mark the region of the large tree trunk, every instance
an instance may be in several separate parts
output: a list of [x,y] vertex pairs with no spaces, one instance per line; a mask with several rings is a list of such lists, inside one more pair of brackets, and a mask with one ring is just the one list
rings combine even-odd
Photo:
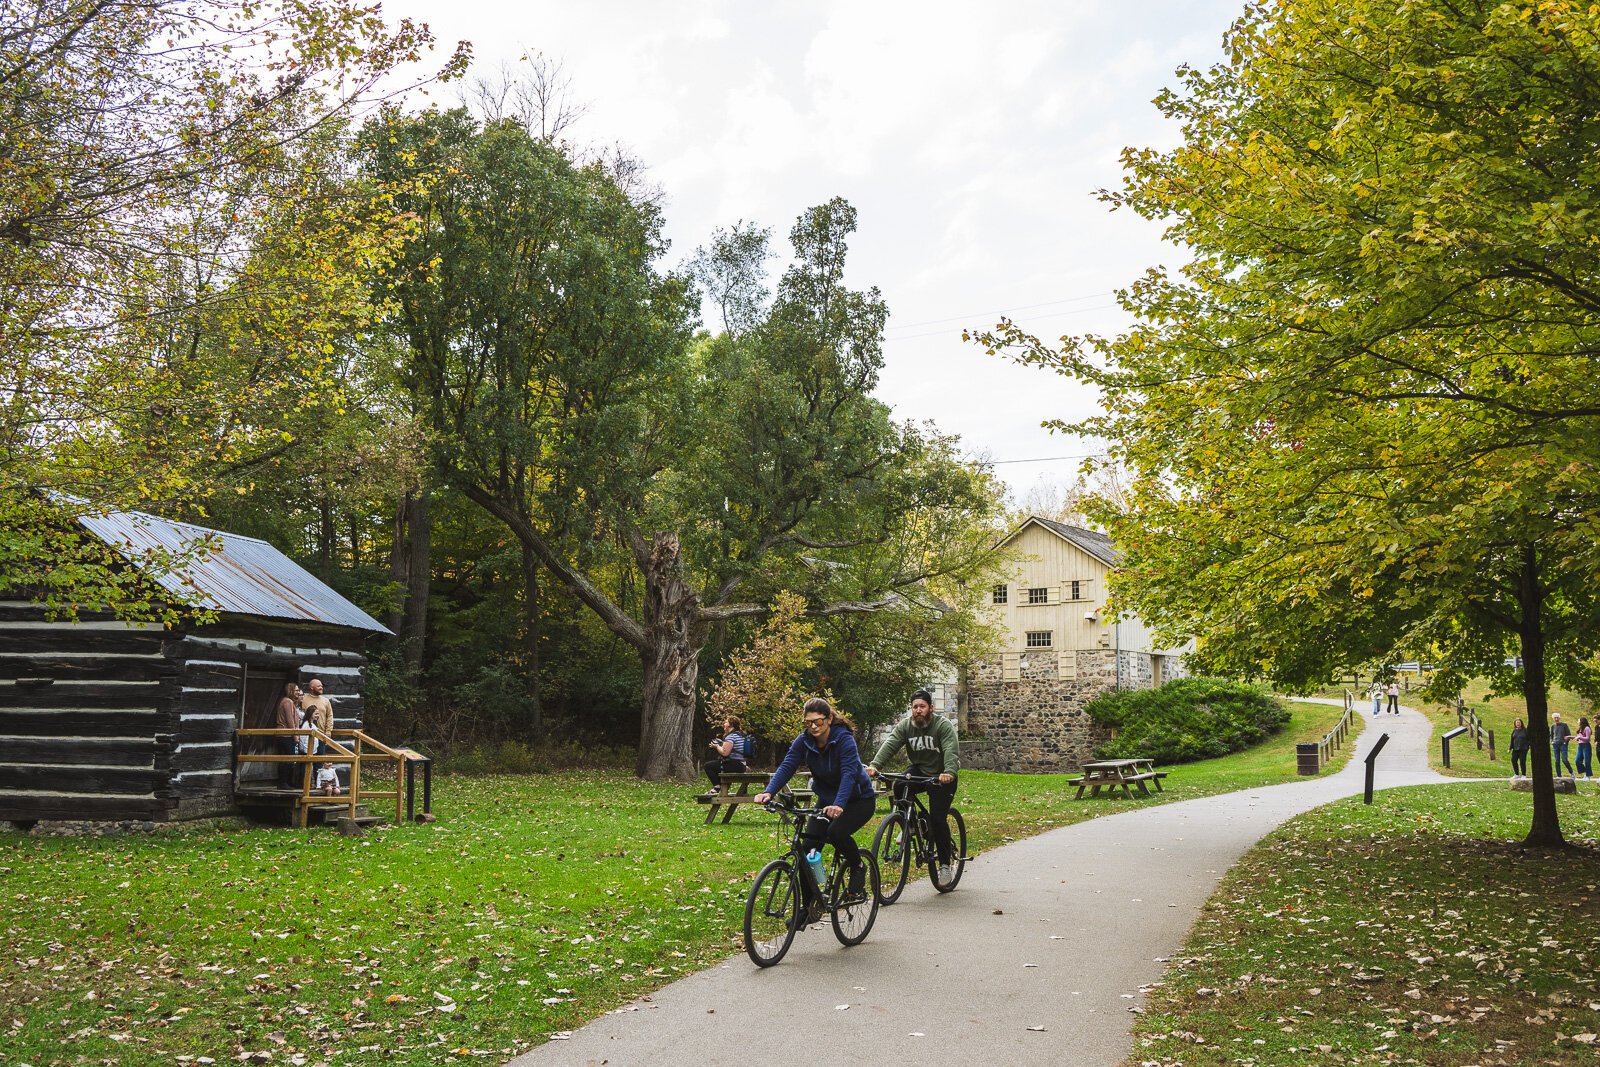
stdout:
[[538,558],[530,546],[524,543],[521,547],[524,584],[524,665],[527,689],[532,711],[532,728],[536,737],[543,738],[544,728],[540,674],[541,669],[540,642],[542,627],[542,599],[540,594]]
[[1528,735],[1530,744],[1533,810],[1532,824],[1523,844],[1541,847],[1561,847],[1566,844],[1560,828],[1553,783],[1552,755],[1549,743],[1547,682],[1545,663],[1545,646],[1542,619],[1543,594],[1537,555],[1532,546],[1525,546],[1523,564],[1518,582],[1518,599],[1521,612],[1518,630],[1523,666]]
[[397,634],[399,646],[408,676],[414,681],[420,675],[424,650],[431,575],[431,517],[426,489],[407,494],[396,506],[393,549],[391,556],[391,579],[402,587],[403,595],[390,614],[388,625]]
[[684,579],[680,541],[674,533],[655,534],[643,564],[645,589],[643,621],[648,645],[640,651],[643,668],[643,701],[640,745],[636,774],[647,780],[677,779],[692,780],[695,773],[692,738],[695,716],[699,653],[708,635],[707,623],[700,617],[698,593]]

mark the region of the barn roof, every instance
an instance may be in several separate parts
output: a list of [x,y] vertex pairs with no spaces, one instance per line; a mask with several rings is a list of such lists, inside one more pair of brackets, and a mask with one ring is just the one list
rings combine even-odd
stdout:
[[[389,634],[393,632],[298,565],[266,541],[171,520],[139,512],[114,512],[79,515],[81,525],[121,554],[161,586],[186,603],[213,610],[271,618],[323,623]],[[179,565],[168,568],[157,562],[176,553],[186,556]]]
[[1030,525],[1036,525],[1075,545],[1108,566],[1115,566],[1119,557],[1119,552],[1111,538],[1105,534],[1038,516],[1030,516],[1004,539],[1003,544],[1016,538]]

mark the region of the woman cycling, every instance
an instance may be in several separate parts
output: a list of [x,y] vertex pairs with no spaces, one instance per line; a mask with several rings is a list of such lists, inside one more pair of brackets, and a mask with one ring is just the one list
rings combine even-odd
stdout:
[[848,895],[855,897],[865,892],[866,868],[852,834],[872,818],[876,801],[874,786],[862,766],[852,727],[824,698],[811,698],[803,707],[804,730],[791,744],[785,756],[755,803],[765,803],[791,779],[803,759],[809,771],[817,805],[830,821],[813,819],[808,822],[803,840],[808,848],[820,849],[824,842],[832,844],[838,860],[849,865]]

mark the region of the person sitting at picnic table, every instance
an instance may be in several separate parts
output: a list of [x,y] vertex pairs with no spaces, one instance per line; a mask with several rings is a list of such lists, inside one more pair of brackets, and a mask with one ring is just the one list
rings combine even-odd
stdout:
[[742,719],[736,715],[727,715],[722,724],[723,736],[711,739],[710,746],[717,755],[704,763],[703,767],[714,791],[720,787],[721,773],[741,773],[747,770],[751,742],[744,733]]
[[941,881],[950,879],[952,847],[947,814],[958,789],[959,743],[956,729],[946,717],[933,715],[932,695],[925,689],[912,694],[909,714],[894,727],[865,768],[868,776],[877,777],[879,765],[884,764],[904,747],[910,764],[910,773],[924,777],[937,778],[937,784],[913,786],[913,792],[927,792],[932,834],[941,868]]
[[810,698],[803,706],[803,732],[792,742],[784,758],[754,802],[764,804],[790,781],[803,759],[809,771],[817,806],[827,819],[809,818],[802,838],[807,849],[820,849],[824,843],[832,844],[838,861],[848,864],[849,878],[847,891],[850,897],[859,897],[865,892],[866,868],[853,835],[873,816],[876,800],[874,785],[862,766],[852,724],[834,709],[825,698]]

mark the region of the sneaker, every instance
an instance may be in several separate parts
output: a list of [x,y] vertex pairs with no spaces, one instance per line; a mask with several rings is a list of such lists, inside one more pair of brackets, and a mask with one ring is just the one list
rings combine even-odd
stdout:
[[953,866],[948,863],[943,863],[939,865],[938,871],[939,881],[942,883],[947,883],[953,879]]
[[853,898],[864,896],[867,871],[865,862],[859,862],[850,871],[848,880],[847,895]]

